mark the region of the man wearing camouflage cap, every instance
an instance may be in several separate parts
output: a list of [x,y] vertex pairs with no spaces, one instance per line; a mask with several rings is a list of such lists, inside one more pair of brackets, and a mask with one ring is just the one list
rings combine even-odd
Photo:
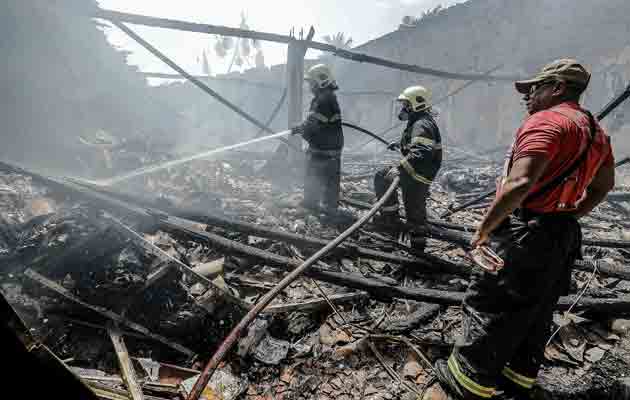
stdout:
[[[500,398],[515,399],[528,398],[535,383],[549,337],[553,311],[560,296],[568,294],[572,265],[580,254],[581,234],[578,219],[587,214],[602,201],[614,185],[614,161],[609,139],[590,112],[580,106],[579,101],[590,80],[590,73],[574,59],[562,59],[550,63],[531,79],[515,82],[516,90],[524,96],[529,115],[517,132],[494,201],[473,238],[471,245],[482,256],[475,259],[470,283],[463,302],[463,334],[457,341],[448,360],[438,360],[435,370],[440,383],[430,388],[424,399],[467,399],[490,398],[503,394]],[[483,255],[493,253],[502,259],[504,267],[494,269]]]

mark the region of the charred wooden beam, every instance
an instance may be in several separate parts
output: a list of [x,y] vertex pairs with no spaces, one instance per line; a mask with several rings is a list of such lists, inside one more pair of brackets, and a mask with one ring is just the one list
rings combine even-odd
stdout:
[[[130,396],[129,392],[125,390],[114,388],[106,384],[94,381],[88,381],[88,384],[91,390],[97,395],[99,399],[114,400],[129,400]],[[145,400],[164,400],[164,397],[145,396]]]
[[[238,220],[205,211],[191,210],[186,210],[174,207],[161,207],[160,211],[148,212],[154,215],[172,215],[178,217],[180,221],[189,220],[189,227],[196,225],[190,221],[200,222],[212,226],[285,242],[301,247],[320,248],[328,244],[328,240],[305,235],[301,235]],[[330,253],[338,257],[360,257],[412,267],[421,267],[429,272],[448,273],[468,275],[468,266],[461,264],[453,263],[428,254],[409,257],[373,250],[350,243],[344,243]],[[80,183],[89,193],[98,193],[114,199],[120,204],[130,204],[137,208],[142,206],[145,210],[154,206],[154,202],[120,193],[112,190]],[[224,246],[226,242],[222,236],[210,235],[208,239],[212,238],[215,245]],[[455,233],[446,238],[458,238],[459,234]],[[441,231],[435,230],[435,237],[438,238]],[[233,242],[227,248],[228,250],[234,246]],[[240,249],[250,249],[249,245]],[[467,243],[469,239],[460,239]],[[266,261],[275,262],[271,258]]]
[[[475,226],[471,225],[451,223],[438,220],[434,220],[428,219],[428,223],[434,227],[429,226],[427,232],[431,238],[446,240],[465,247],[469,246],[471,236],[448,231],[459,231],[472,233],[476,230]],[[584,238],[582,244],[588,246],[592,246],[612,248],[630,248],[630,241],[624,240],[600,239]],[[342,197],[341,201],[353,206],[360,208],[369,208],[371,204]],[[437,227],[447,228],[447,230],[437,229]],[[628,192],[628,199],[630,199],[630,192]]]
[[46,288],[52,290],[66,299],[92,311],[97,313],[106,318],[117,323],[124,325],[146,336],[178,351],[189,356],[196,355],[193,351],[166,338],[160,335],[153,333],[143,326],[124,318],[118,314],[99,306],[93,305],[86,302],[77,297],[55,282],[52,281],[31,269],[27,269],[24,273],[25,276]]
[[[297,40],[291,36],[213,25],[195,23],[114,11],[98,9],[93,16],[114,22],[121,22],[163,28],[192,32],[230,36],[288,44]],[[332,53],[336,56],[354,61],[367,63],[420,74],[431,75],[447,79],[463,80],[510,81],[519,80],[518,76],[503,76],[469,73],[455,73],[414,65],[401,63],[381,58],[346,50],[324,43],[307,40],[303,41],[305,47]]]
[[208,362],[203,371],[195,383],[187,399],[190,400],[198,400],[214,372],[232,347],[241,336],[250,323],[254,321],[259,313],[272,302],[271,301],[292,283],[306,272],[311,269],[314,264],[319,262],[328,252],[338,246],[346,240],[355,232],[363,226],[372,216],[376,214],[379,210],[392,195],[396,193],[400,181],[400,177],[395,177],[381,198],[374,204],[373,208],[326,245],[311,256],[290,272],[268,292],[258,300],[254,306],[231,331],[218,348]]
[[122,378],[131,396],[132,400],[144,400],[144,396],[139,382],[135,373],[134,368],[121,332],[115,327],[113,327],[107,330],[116,353]]
[[[318,298],[314,299],[311,299],[300,302],[274,305],[269,306],[262,312],[267,313],[282,313],[296,311],[309,311],[326,307],[329,307],[328,301],[323,298]],[[339,304],[364,300],[370,297],[365,293],[357,293],[329,295],[328,299],[335,304]]]
[[[0,167],[8,167],[19,173],[29,175],[45,184],[53,185],[59,188],[71,192],[80,197],[90,200],[93,206],[109,209],[155,224],[161,228],[186,235],[195,241],[202,243],[211,243],[229,252],[234,252],[249,256],[260,262],[281,268],[294,268],[300,265],[298,261],[230,240],[224,237],[197,229],[198,224],[192,221],[170,217],[166,214],[134,205],[69,181],[60,181],[0,162]],[[322,269],[318,267],[313,267],[305,272],[307,276],[334,284],[365,291],[378,298],[388,299],[395,298],[406,298],[438,304],[452,305],[461,303],[463,293],[438,291],[438,290],[399,287],[390,285],[378,280],[366,278],[360,275],[339,273]],[[618,300],[612,299],[583,299],[581,304],[591,304],[595,307],[605,311],[630,310],[630,299],[624,299]],[[441,260],[445,263],[452,264],[450,268],[462,275],[470,268],[464,264],[454,264]],[[600,271],[604,273],[606,267],[601,267]],[[427,267],[426,263],[420,266]],[[439,269],[434,266],[434,271]]]

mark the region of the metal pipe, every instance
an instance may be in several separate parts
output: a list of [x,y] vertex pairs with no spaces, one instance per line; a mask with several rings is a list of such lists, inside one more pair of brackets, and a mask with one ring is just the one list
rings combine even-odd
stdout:
[[396,190],[399,184],[400,178],[396,177],[383,196],[379,199],[368,213],[363,216],[349,228],[309,258],[298,267],[291,272],[280,282],[264,296],[260,300],[243,318],[230,333],[216,351],[197,380],[187,400],[198,400],[204,389],[210,380],[214,372],[227,353],[239,338],[243,332],[262,310],[280,293],[306,270],[314,264],[331,250],[338,246],[363,225],[377,212]]

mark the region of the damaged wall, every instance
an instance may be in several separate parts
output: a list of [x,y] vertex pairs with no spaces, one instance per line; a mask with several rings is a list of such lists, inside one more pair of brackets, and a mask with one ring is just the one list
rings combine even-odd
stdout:
[[[451,7],[434,17],[424,20],[416,27],[401,27],[396,31],[357,47],[355,51],[402,62],[451,71],[483,73],[502,64],[497,73],[528,75],[555,58],[576,57],[592,68],[593,80],[585,98],[585,104],[596,112],[630,81],[630,45],[628,38],[630,24],[625,16],[630,12],[630,3],[620,0],[601,2],[580,2],[578,6],[568,0],[473,0]],[[443,133],[452,143],[470,145],[479,149],[496,147],[497,143],[508,144],[526,112],[510,82],[486,83],[475,84],[439,106]],[[344,96],[342,92],[371,91],[398,92],[412,84],[424,84],[432,89],[436,99],[463,85],[463,81],[453,81],[333,58],[324,58],[333,66],[341,88],[339,97],[345,119],[379,133],[393,125],[392,97],[386,94]],[[239,89],[214,81],[210,85],[242,105],[252,115],[265,120],[280,96],[280,90],[270,96],[268,90],[242,85]],[[247,123],[240,123],[220,105],[200,94],[199,101],[205,106],[208,123],[218,123],[229,127],[244,139],[257,131]],[[257,69],[222,77],[243,79],[272,84],[284,85],[284,72],[281,65],[270,70]],[[606,122],[611,131],[629,132],[627,112],[630,106],[622,105]],[[362,135],[346,129],[348,147],[366,140]],[[277,130],[286,128],[286,107],[277,118],[273,128]],[[174,102],[179,93],[168,88],[155,89],[170,93]],[[624,146],[616,140],[617,154],[624,154]],[[305,93],[304,108],[308,107],[310,95]],[[190,109],[195,107],[189,99],[184,100]],[[191,135],[203,140],[203,136]]]
[[145,81],[134,68],[126,65],[126,53],[113,48],[107,41],[97,22],[87,17],[97,5],[96,1],[62,0],[43,2],[8,0],[0,5],[0,50],[4,56],[0,69],[0,92],[3,100],[0,115],[4,129],[0,139],[0,156],[40,167],[66,169],[78,174],[77,155],[88,160],[94,156],[77,139],[78,135],[93,136],[101,129],[119,137],[131,137],[143,132],[164,136],[176,126],[176,115],[165,112],[165,105],[146,100],[151,99]]
[[[497,73],[528,75],[555,58],[574,57],[589,65],[593,73],[593,80],[584,100],[587,106],[597,110],[628,83],[630,67],[627,59],[629,23],[623,16],[630,10],[630,3],[616,0],[604,2],[580,2],[578,7],[570,1],[473,0],[450,8],[440,15],[412,28],[402,28],[355,50],[413,64],[455,71],[472,71],[483,73],[498,65],[505,64]],[[524,108],[519,103],[519,99],[510,83],[477,83],[441,106],[443,127],[447,135],[456,143],[472,144],[482,148],[493,147],[497,142],[508,143],[524,114]],[[437,98],[458,87],[462,82],[444,80],[339,60],[338,76],[343,84],[352,88],[379,85],[379,88],[398,89],[417,82],[432,87]],[[625,105],[616,112],[618,116],[629,107]],[[368,121],[366,125],[378,124],[378,120]]]

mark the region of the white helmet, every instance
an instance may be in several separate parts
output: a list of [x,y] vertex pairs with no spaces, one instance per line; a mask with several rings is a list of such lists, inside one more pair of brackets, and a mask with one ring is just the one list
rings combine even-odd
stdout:
[[336,82],[329,67],[323,64],[318,64],[308,69],[304,77],[304,80],[315,83],[319,88],[324,88],[332,85],[336,87]]
[[397,101],[408,101],[411,105],[411,107],[414,112],[418,112],[423,111],[428,109],[432,106],[431,101],[432,95],[430,90],[422,86],[412,86],[407,88],[398,96]]

